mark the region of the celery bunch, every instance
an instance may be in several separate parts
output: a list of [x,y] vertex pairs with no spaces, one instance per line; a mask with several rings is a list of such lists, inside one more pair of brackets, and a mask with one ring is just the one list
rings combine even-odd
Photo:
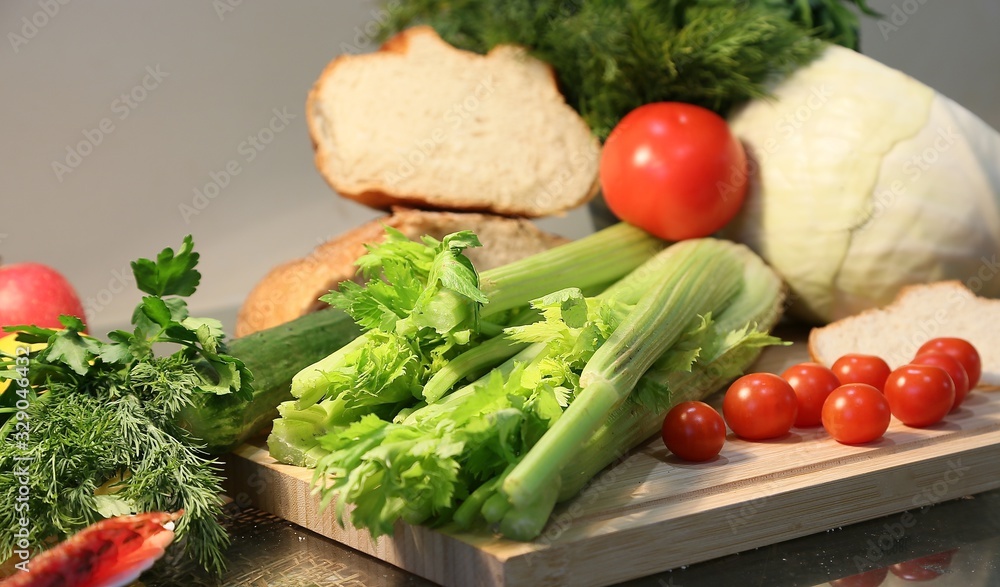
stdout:
[[315,441],[320,434],[351,424],[369,413],[388,420],[422,402],[435,402],[464,376],[493,366],[513,355],[521,347],[501,340],[479,347],[480,343],[494,340],[504,327],[532,320],[527,306],[531,300],[563,287],[602,288],[618,280],[661,250],[665,243],[630,225],[619,224],[587,237],[479,275],[461,251],[480,244],[472,232],[454,233],[439,241],[426,236],[421,243],[413,242],[397,231],[388,228],[385,243],[371,246],[358,263],[364,277],[370,279],[364,288],[348,281],[324,299],[352,315],[365,333],[326,358],[302,370],[292,379],[291,394],[298,399],[281,404],[268,444],[273,457],[285,463],[312,466],[323,453]]
[[[463,528],[490,527],[513,539],[530,540],[540,533],[557,501],[571,497],[599,470],[655,432],[665,410],[678,401],[707,395],[748,366],[763,346],[780,342],[766,333],[776,319],[781,299],[781,281],[749,250],[724,240],[704,239],[673,244],[596,296],[588,296],[578,287],[557,287],[531,301],[534,322],[521,319],[487,342],[459,353],[451,362],[477,366],[463,374],[476,373],[488,362],[499,363],[481,376],[434,401],[415,401],[388,417],[369,411],[345,423],[330,418],[331,409],[348,391],[303,409],[288,405],[274,427],[271,446],[296,446],[316,462],[315,483],[325,505],[335,499],[338,518],[368,529],[375,536],[392,532],[395,521],[442,524],[452,522]],[[488,314],[489,302],[480,312]]]

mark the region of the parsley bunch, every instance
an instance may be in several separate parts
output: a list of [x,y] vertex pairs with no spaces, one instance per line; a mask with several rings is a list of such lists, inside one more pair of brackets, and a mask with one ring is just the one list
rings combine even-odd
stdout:
[[241,360],[227,354],[220,321],[190,316],[184,297],[194,293],[200,280],[192,239],[189,235],[176,253],[168,247],[153,260],[143,259],[131,263],[137,286],[146,294],[132,315],[133,331],[117,330],[109,333],[107,342],[84,335],[82,320],[67,315],[59,318],[65,328],[58,330],[25,325],[5,328],[19,333],[18,340],[24,343],[46,343],[44,348],[32,352],[27,366],[12,357],[0,357],[0,378],[13,380],[3,399],[5,422],[0,430],[0,559],[7,558],[17,547],[22,518],[27,520],[28,541],[37,549],[53,538],[63,538],[105,517],[138,512],[185,510],[175,529],[187,552],[208,569],[221,572],[229,538],[217,519],[221,511],[221,479],[216,465],[176,422],[176,416],[199,394],[235,394],[250,400],[253,378]]

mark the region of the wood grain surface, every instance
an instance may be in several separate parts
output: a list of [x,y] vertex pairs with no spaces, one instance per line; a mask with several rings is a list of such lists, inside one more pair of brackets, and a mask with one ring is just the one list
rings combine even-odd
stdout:
[[[720,457],[704,464],[685,463],[673,457],[656,437],[596,477],[576,498],[558,506],[542,535],[532,543],[518,543],[486,534],[469,534],[398,524],[394,536],[372,541],[365,531],[339,527],[331,509],[321,512],[309,486],[312,471],[276,463],[261,444],[246,444],[225,459],[230,495],[349,546],[431,580],[448,586],[605,585],[894,513],[924,507],[950,499],[1000,487],[1000,393],[976,392],[941,424],[925,429],[911,429],[893,421],[883,440],[860,447],[844,446],[832,440],[820,429],[795,429],[787,437],[767,442],[745,442],[730,435]],[[779,372],[787,366],[805,359],[804,344],[767,350],[753,370]]]

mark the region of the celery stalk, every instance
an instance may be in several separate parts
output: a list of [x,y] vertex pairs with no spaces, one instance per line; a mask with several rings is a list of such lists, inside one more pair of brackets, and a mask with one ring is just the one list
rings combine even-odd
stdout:
[[367,341],[367,337],[363,334],[333,353],[317,362],[304,368],[293,377],[291,387],[291,395],[298,399],[297,405],[301,409],[305,409],[319,401],[328,391],[328,381],[325,374],[328,369],[342,361],[344,356],[362,347]]
[[440,399],[456,384],[463,378],[474,372],[492,367],[504,361],[526,347],[528,343],[519,343],[511,340],[501,335],[488,340],[453,359],[433,376],[428,381],[423,390],[423,397],[427,403],[434,403]]
[[[658,371],[655,367],[645,374],[640,384],[655,384],[669,390],[669,401],[659,410],[652,410],[635,402],[630,402],[615,410],[605,423],[582,445],[561,473],[559,502],[576,495],[597,472],[624,456],[633,448],[659,432],[665,414],[672,406],[684,401],[702,399],[745,371],[759,355],[764,347],[780,343],[779,339],[766,334],[777,322],[780,317],[784,293],[782,282],[762,260],[743,246],[734,249],[740,255],[743,266],[743,288],[715,320],[712,337],[725,341],[712,356],[700,358],[691,371]],[[733,336],[734,331],[745,336]]]
[[[525,306],[532,300],[553,291],[567,287],[590,288],[613,283],[639,266],[663,248],[665,243],[643,231],[628,224],[621,223],[583,238],[479,274],[480,288],[489,300],[481,309],[480,316],[484,318],[512,309]],[[299,398],[299,408],[305,408],[327,396],[336,394],[324,374],[341,365],[345,357],[365,345],[370,337],[363,333],[348,346],[304,369],[292,378],[291,391],[293,397]]]
[[[615,409],[595,433],[579,446],[553,486],[558,490],[558,503],[572,498],[602,469],[626,456],[632,449],[658,433],[665,413],[671,406],[683,401],[703,398],[723,386],[729,380],[743,373],[759,355],[763,347],[780,343],[778,339],[767,334],[780,317],[783,297],[783,286],[780,279],[757,257],[743,247],[733,247],[743,261],[743,287],[713,323],[707,338],[720,342],[698,358],[689,371],[662,369],[671,363],[669,351],[644,374],[637,386],[655,385],[667,391],[668,399],[660,409],[653,409],[632,398]],[[532,502],[529,508],[509,508],[499,526],[505,537],[521,540],[531,540],[541,532],[553,506],[548,495]],[[502,475],[485,482],[459,508],[454,520],[460,528],[472,528],[477,520],[488,520],[481,510],[487,500],[494,500],[509,470]],[[626,283],[621,282],[615,289],[621,294]]]
[[580,446],[596,431],[611,412],[626,399],[641,376],[684,332],[699,316],[718,311],[739,291],[742,274],[740,261],[728,244],[709,239],[680,242],[660,253],[672,260],[665,265],[665,274],[640,301],[586,365],[580,377],[581,394],[507,477],[503,484],[503,491],[515,507],[527,507],[538,499],[544,489],[556,483],[563,468]]
[[500,267],[481,272],[479,285],[490,300],[481,310],[484,317],[524,305],[551,292],[570,287],[585,289],[591,286],[611,284],[628,274],[662,250],[666,243],[631,225],[619,223],[596,233],[566,244]]

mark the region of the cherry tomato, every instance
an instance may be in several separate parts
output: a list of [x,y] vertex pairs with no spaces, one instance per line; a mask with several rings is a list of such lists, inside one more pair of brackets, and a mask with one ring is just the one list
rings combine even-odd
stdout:
[[793,366],[784,371],[782,376],[790,385],[797,396],[798,408],[797,415],[794,425],[798,427],[812,427],[821,425],[822,421],[821,417],[823,405],[828,395],[840,385],[838,378],[831,370],[818,363],[802,363]]
[[831,393],[824,404],[822,412],[822,420],[825,430],[837,441],[846,444],[860,444],[873,441],[882,437],[888,428],[891,418],[890,407],[886,399],[880,391],[871,385],[860,383],[853,383],[840,386]]
[[888,568],[882,567],[839,579],[830,582],[830,587],[876,587],[881,586],[887,577],[889,572]]
[[948,572],[951,566],[953,556],[957,549],[941,552],[898,563],[888,567],[892,574],[904,580],[913,582],[922,581],[930,581]]
[[681,459],[697,462],[710,460],[720,453],[725,441],[726,429],[722,416],[713,408],[704,402],[696,401],[687,401],[674,406],[665,417],[662,429],[662,438],[667,448]]
[[599,169],[603,195],[609,208],[619,219],[639,227],[665,240],[678,240],[708,236],[720,229],[734,217],[742,205],[747,189],[747,160],[743,146],[731,132],[725,120],[710,110],[690,104],[670,102],[645,104],[626,115],[611,132],[603,148]]
[[964,368],[960,362],[952,356],[944,354],[940,352],[927,352],[916,357],[911,363],[916,364],[936,366],[945,370],[950,376],[955,387],[955,399],[951,409],[953,410],[958,407],[964,400],[969,391],[969,378]]
[[862,383],[870,385],[881,391],[891,370],[886,362],[881,358],[873,355],[855,354],[847,354],[836,360],[831,369],[837,377],[841,384]]
[[979,353],[973,345],[964,339],[951,337],[943,337],[933,339],[923,344],[917,351],[918,356],[932,350],[950,355],[957,359],[964,367],[968,376],[970,390],[975,388],[980,380],[981,374],[981,359]]
[[894,370],[886,381],[884,392],[893,416],[910,427],[925,427],[939,422],[950,411],[955,399],[955,385],[946,371],[937,366],[908,364]]
[[766,373],[752,373],[738,379],[728,388],[723,401],[723,414],[726,422],[736,435],[747,440],[761,440],[778,437],[788,433],[795,421],[798,407],[796,395],[789,383],[777,375]]

